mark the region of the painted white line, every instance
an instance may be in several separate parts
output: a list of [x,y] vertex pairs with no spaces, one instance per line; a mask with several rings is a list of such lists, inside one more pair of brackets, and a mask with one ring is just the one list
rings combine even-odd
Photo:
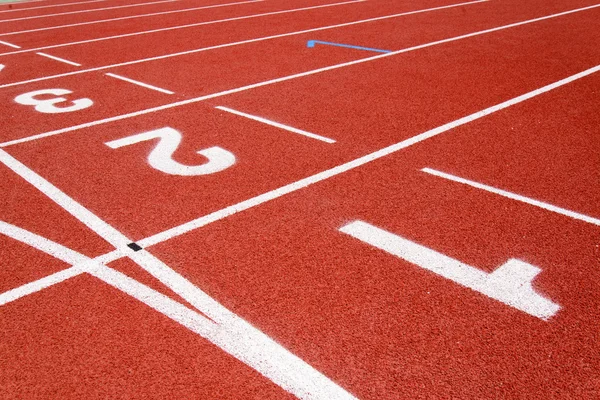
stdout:
[[600,71],[600,65],[559,81],[461,118],[369,154],[340,165],[254,197],[222,209],[149,237],[138,242],[142,247],[148,247],[181,235],[243,211],[257,206],[301,189],[351,170],[384,157],[458,127],[545,93],[562,86]]
[[[14,12],[32,10],[48,8],[53,8],[62,6],[66,6],[82,4],[101,2],[107,0],[89,0],[87,1],[76,2],[70,3],[66,3],[49,5],[34,7],[26,8],[22,8],[7,10],[0,11],[0,13]],[[22,4],[40,1],[42,0],[33,0],[35,1],[22,2],[0,3],[0,5],[11,4]]]
[[47,239],[6,223],[0,224],[0,233],[21,241],[73,265],[84,269],[91,274],[187,327],[254,369],[287,391],[301,399],[343,400],[355,398],[332,381],[223,306],[182,276],[145,250],[135,251],[126,246],[132,241],[35,172],[11,156],[5,150],[0,150],[0,161],[40,191],[115,247],[162,283],[184,299],[210,319],[195,313],[194,323],[191,325],[185,306],[124,275],[61,245]]
[[7,42],[5,41],[0,41],[0,44],[6,45],[6,46],[18,49],[21,49],[21,47]]
[[174,2],[180,0],[161,0],[152,2],[131,4],[102,8],[82,10],[67,12],[53,14],[49,14],[33,16],[17,18],[12,19],[0,20],[0,23],[5,22],[11,22],[25,20],[37,19],[51,17],[92,12],[102,11],[115,9],[128,8],[148,5],[165,3]]
[[51,30],[74,27],[110,22],[142,18],[146,17],[164,15],[209,9],[216,8],[253,3],[261,2],[265,0],[249,0],[247,1],[243,1],[231,3],[220,4],[190,8],[167,11],[143,14],[114,18],[91,21],[69,24],[40,28],[17,31],[2,33],[0,33],[0,36],[6,36]]
[[175,94],[172,91],[164,89],[148,84],[128,78],[124,77],[123,76],[111,73],[106,73],[106,75],[123,81],[149,89],[157,91],[162,93],[169,94]]
[[466,185],[492,193],[514,200],[519,201],[534,206],[581,221],[600,226],[600,219],[595,218],[544,202],[490,186],[466,179],[430,168],[423,168],[421,171],[435,176]]
[[511,259],[489,274],[485,272],[395,234],[384,230],[363,221],[355,221],[340,227],[340,231],[361,241],[459,284],[528,314],[546,321],[553,316],[560,310],[560,306],[544,296],[537,293],[532,285],[533,280],[541,272],[540,268],[516,259]]
[[68,64],[74,66],[80,67],[82,65],[78,63],[77,63],[61,58],[44,53],[40,52],[37,52],[36,54],[53,60]]
[[[517,23],[502,26],[442,40],[399,50],[390,53],[380,54],[365,58],[286,76],[228,90],[155,107],[94,121],[10,141],[0,143],[0,148],[82,129],[138,116],[216,98],[282,82],[316,74],[372,61],[433,46],[456,41],[476,36],[537,22],[599,7],[600,3],[593,6],[573,10]],[[28,83],[86,72],[85,70],[54,76],[9,84],[0,85],[0,88],[10,87]],[[595,72],[595,67],[581,73],[585,75]],[[566,79],[577,80],[580,73]],[[106,67],[101,67],[87,71],[102,69]]]
[[[196,23],[149,30],[117,35],[79,41],[46,46],[24,50],[0,53],[1,56],[55,48],[59,48],[77,45],[93,43],[110,40],[156,33],[196,27],[240,20],[250,19],[283,14],[344,5],[358,3],[366,1],[367,0],[349,0],[342,2],[285,10],[250,15],[217,20],[200,22]],[[289,34],[271,36],[269,38],[289,36]],[[201,49],[192,50],[194,53]],[[266,40],[264,37],[258,40]],[[215,45],[210,48],[218,48]],[[487,0],[479,0],[482,1],[489,1]],[[321,30],[321,27],[316,30]]]
[[[79,129],[104,123],[162,110],[244,91],[303,77],[372,61],[421,49],[465,39],[537,22],[600,7],[600,3],[592,6],[568,11],[534,19],[511,24],[463,35],[415,46],[387,53],[338,64],[290,75],[212,94],[135,112],[92,122],[34,136],[32,138],[44,137]],[[94,71],[152,61],[203,51],[286,36],[298,34],[298,32],[288,34],[278,35],[270,37],[216,46],[184,52],[138,60],[61,74],[0,85],[0,89],[10,87],[67,76]],[[322,28],[316,28],[310,31],[340,27],[338,25]],[[425,9],[418,12],[425,12]],[[306,33],[306,30],[299,33]],[[472,3],[462,3],[463,5]],[[475,2],[487,1],[483,0]]]
[[218,106],[214,108],[240,116],[275,127],[294,133],[302,135],[311,138],[326,142],[331,144],[336,142],[335,140],[299,129],[282,124],[260,117],[252,115],[235,110],[222,106]]

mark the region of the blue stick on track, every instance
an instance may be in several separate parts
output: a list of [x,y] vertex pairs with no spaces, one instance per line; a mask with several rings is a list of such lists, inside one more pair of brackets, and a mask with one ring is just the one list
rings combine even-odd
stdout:
[[392,51],[387,50],[377,49],[351,45],[323,41],[315,40],[309,40],[307,43],[307,47],[310,48],[314,48],[316,43],[320,44],[348,48],[362,50],[383,53],[388,53]]

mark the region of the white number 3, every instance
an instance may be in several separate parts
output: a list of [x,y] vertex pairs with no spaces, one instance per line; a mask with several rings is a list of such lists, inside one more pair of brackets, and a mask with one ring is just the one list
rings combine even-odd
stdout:
[[23,105],[29,105],[34,106],[35,110],[42,113],[52,114],[70,112],[81,110],[89,107],[93,105],[93,101],[89,99],[85,98],[70,101],[71,106],[57,107],[56,104],[69,101],[63,97],[55,97],[47,99],[38,99],[35,97],[47,95],[60,96],[73,93],[71,91],[64,89],[43,89],[19,95],[15,99],[16,102]]
[[176,130],[169,127],[159,129],[131,136],[104,143],[109,147],[114,149],[145,141],[159,138],[160,140],[148,156],[148,162],[154,168],[165,173],[173,175],[188,176],[205,175],[215,173],[226,169],[235,164],[236,160],[235,156],[230,152],[219,147],[212,147],[198,151],[197,153],[207,158],[208,162],[200,165],[192,166],[188,166],[180,163],[172,159],[173,154],[181,142],[181,134]]

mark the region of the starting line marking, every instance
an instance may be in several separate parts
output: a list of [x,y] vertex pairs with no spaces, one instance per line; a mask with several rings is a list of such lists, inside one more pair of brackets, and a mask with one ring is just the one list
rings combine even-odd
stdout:
[[463,178],[436,170],[429,168],[423,168],[421,171],[435,176],[466,185],[492,193],[514,200],[522,202],[531,205],[565,216],[595,225],[600,227],[600,219],[595,218],[579,213],[544,202],[510,192]]
[[236,115],[240,116],[259,122],[294,133],[302,135],[307,137],[325,142],[332,144],[337,142],[332,139],[326,137],[302,130],[286,125],[269,120],[261,117],[256,116],[242,112],[227,107],[221,106],[216,106],[217,109]]
[[74,66],[81,67],[81,64],[74,62],[58,57],[50,55],[45,53],[39,52],[36,53],[36,54],[53,60],[68,64]]
[[162,93],[169,94],[171,95],[176,93],[169,90],[164,89],[148,84],[128,78],[124,77],[123,76],[111,73],[106,73],[106,75],[123,81],[149,89],[157,91]]
[[[86,13],[98,11],[112,10],[113,9],[127,8],[139,6],[158,4],[179,1],[181,0],[161,0],[159,1],[144,3],[129,4],[125,5],[93,9],[81,10],[61,13],[53,14],[48,14],[33,16],[17,18],[14,19],[0,20],[0,22],[8,22],[26,20],[43,18],[47,17],[51,17],[67,15],[73,14]],[[22,11],[20,10],[13,10],[16,11]]]
[[135,251],[128,246],[134,242],[41,176],[14,158],[4,150],[0,150],[0,161],[10,169],[105,240],[114,246],[118,252],[127,257],[206,316],[201,315],[164,295],[119,272],[55,242],[5,222],[0,222],[1,233],[55,257],[100,279],[179,323],[208,340],[300,399],[339,400],[356,399],[322,374],[216,301],[191,282],[144,249]]
[[315,40],[308,40],[307,43],[307,47],[310,48],[314,48],[316,44],[320,44],[333,46],[353,49],[369,51],[381,53],[390,53],[393,51],[364,47],[358,46],[338,43],[330,42]]
[[354,221],[340,228],[340,231],[357,239],[457,283],[540,319],[547,320],[556,314],[561,307],[557,304],[535,292],[532,283],[535,277],[541,272],[540,268],[516,259],[511,259],[491,273],[487,273],[478,269],[399,236],[362,221]]
[[14,48],[19,49],[21,49],[21,47],[7,42],[5,41],[0,41],[0,45],[1,44]]
[[261,2],[265,0],[250,0],[239,2],[220,4],[190,8],[167,11],[143,14],[133,15],[122,17],[84,22],[62,25],[40,28],[18,31],[4,33],[0,33],[0,36],[7,36],[19,34],[66,28],[89,25],[124,20],[141,18],[145,17],[163,15],[193,11],[215,8]]

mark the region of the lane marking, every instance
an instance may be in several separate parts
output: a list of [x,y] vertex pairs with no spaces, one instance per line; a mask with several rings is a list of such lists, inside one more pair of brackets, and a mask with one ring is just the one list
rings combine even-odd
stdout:
[[6,45],[6,46],[18,49],[21,49],[21,46],[19,46],[9,43],[5,41],[0,41],[0,44]]
[[270,201],[338,175],[397,152],[401,150],[481,118],[540,95],[600,71],[600,65],[556,82],[477,112],[453,121],[415,136],[340,165],[243,201],[151,236],[136,242],[145,248],[154,245],[238,213]]
[[[600,65],[595,67],[499,104],[459,119],[413,137],[333,168],[259,195],[193,220],[150,236],[136,242],[140,247],[145,248],[161,243],[194,230],[270,201],[311,185],[346,172],[363,165],[387,156],[418,143],[460,126],[494,113],[562,86],[600,71]],[[113,252],[113,257],[104,263],[112,262],[124,255],[114,256],[118,252]],[[9,154],[0,149],[0,157],[4,154]]]
[[382,53],[390,53],[393,51],[365,47],[338,43],[330,42],[315,40],[307,40],[307,48],[314,48],[316,44],[320,44],[346,48],[362,50],[375,52]]
[[260,117],[249,114],[242,112],[229,108],[222,106],[216,106],[217,109],[233,114],[240,116],[259,122],[294,133],[302,135],[310,138],[319,140],[331,144],[336,142],[335,140],[322,136],[279,123]]
[[340,231],[361,241],[459,284],[492,298],[542,320],[547,320],[553,316],[560,310],[560,306],[549,299],[537,293],[532,285],[533,280],[542,270],[535,266],[516,259],[511,259],[492,272],[488,273],[392,233],[379,228],[363,221],[357,220],[341,227]]
[[148,5],[166,3],[174,2],[179,0],[162,0],[153,2],[130,4],[103,8],[80,10],[76,11],[53,14],[49,14],[33,16],[2,20],[0,20],[0,23],[5,22],[9,22],[35,19],[51,17],[67,15],[100,11],[110,10],[115,9],[128,8]]
[[213,5],[167,11],[143,14],[107,19],[68,24],[48,27],[16,31],[4,33],[0,33],[0,37],[5,36],[51,30],[74,27],[110,22],[141,18],[145,17],[163,15],[187,12],[208,9],[253,3],[263,2],[265,0],[249,0],[247,1],[243,1],[231,3]]
[[[82,4],[102,2],[107,0],[87,0],[89,1],[84,1],[71,3],[67,3],[41,6],[26,8],[22,8],[7,10],[0,11],[0,13],[14,12],[21,11],[33,10],[47,8],[52,8],[56,7]],[[0,3],[3,4],[23,4],[23,2],[14,2],[12,3]],[[29,1],[27,2],[37,2],[43,0],[35,0],[33,1]]]
[[453,175],[437,170],[429,168],[423,168],[421,171],[435,176],[466,185],[492,193],[514,200],[518,201],[550,211],[555,213],[598,226],[600,226],[600,219],[595,218],[541,201],[483,184]]
[[[248,85],[215,93],[138,111],[98,120],[73,126],[0,143],[0,148],[82,129],[138,116],[220,97],[303,77],[381,59],[392,56],[459,40],[523,25],[599,7],[600,4],[592,6],[512,24],[502,26],[425,44],[411,47],[388,53],[329,66]],[[85,70],[53,76],[8,84],[0,85],[0,88],[10,87],[28,83],[86,72]],[[584,74],[595,69],[595,67],[581,73]],[[101,67],[91,70],[104,69],[108,67]],[[578,77],[578,73],[572,77]]]
[[68,64],[74,66],[81,67],[81,64],[74,62],[58,57],[50,55],[45,53],[39,52],[36,53],[36,54],[53,60]]
[[[34,51],[47,49],[67,47],[77,45],[93,43],[110,40],[156,33],[196,27],[209,25],[227,22],[243,20],[290,13],[337,6],[364,2],[365,0],[347,0],[349,1],[300,8],[249,15],[245,16],[228,18],[219,20],[207,21],[190,24],[155,29],[130,33],[72,42],[16,51],[0,53],[1,56],[24,53]],[[283,36],[279,35],[268,37],[268,38],[288,36],[291,34],[283,34]],[[219,46],[229,46],[233,44],[227,44],[225,45],[212,46],[209,48],[219,48]],[[191,52],[205,51],[200,49],[196,49]],[[246,42],[257,41],[255,38],[250,41],[243,41]],[[264,37],[258,40],[266,40]]]
[[162,93],[169,94],[171,95],[176,93],[169,90],[164,89],[148,84],[128,78],[127,78],[123,76],[111,73],[106,73],[106,75],[123,81],[149,89],[157,91]]
[[351,395],[308,364],[275,342],[263,333],[223,306],[191,282],[144,249],[137,251],[127,246],[134,242],[41,176],[14,158],[4,150],[0,150],[0,161],[17,174],[105,240],[112,244],[116,249],[181,297],[207,317],[196,314],[202,323],[202,327],[190,326],[188,318],[184,318],[187,307],[119,272],[111,269],[74,251],[40,236],[6,223],[0,223],[0,232],[56,257],[74,266],[85,268],[87,272],[126,293],[194,331],[257,371],[287,391],[302,399],[356,399]]

